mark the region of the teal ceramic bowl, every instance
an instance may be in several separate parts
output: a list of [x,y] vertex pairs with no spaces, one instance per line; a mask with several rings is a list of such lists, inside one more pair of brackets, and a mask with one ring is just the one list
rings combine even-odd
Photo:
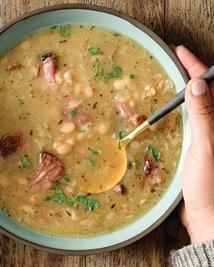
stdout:
[[[129,17],[112,10],[103,7],[73,4],[69,5],[56,6],[49,8],[45,8],[31,13],[13,22],[0,30],[0,54],[4,53],[18,42],[24,37],[41,28],[57,24],[86,24],[99,26],[116,31],[131,38],[141,45],[152,54],[155,59],[161,64],[176,87],[177,92],[184,88],[187,81],[187,78],[184,70],[172,52],[168,47],[160,38],[147,28],[135,20]],[[37,247],[58,252],[62,254],[87,254],[112,250],[129,244],[139,239],[147,234],[160,224],[170,213],[176,206],[181,198],[181,177],[182,163],[185,151],[188,145],[190,136],[187,121],[187,116],[182,106],[183,130],[183,145],[179,164],[172,181],[168,189],[157,204],[144,215],[140,217],[130,224],[112,232],[95,236],[84,238],[67,238],[48,235],[28,228],[16,222],[2,213],[0,213],[0,230],[11,237],[33,245]]]

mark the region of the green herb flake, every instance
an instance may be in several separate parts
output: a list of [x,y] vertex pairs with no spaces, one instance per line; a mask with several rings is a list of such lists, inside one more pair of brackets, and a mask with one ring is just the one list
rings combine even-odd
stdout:
[[95,160],[94,160],[90,158],[86,158],[87,162],[90,167],[94,167],[95,165]]
[[111,71],[111,72],[107,74],[107,78],[109,79],[116,78],[120,77],[122,74],[122,68],[119,66],[114,66]]
[[24,105],[24,101],[22,99],[18,99],[18,105],[20,106]]
[[69,176],[65,174],[65,175],[62,176],[62,179],[67,182],[70,182],[70,180]]
[[47,201],[51,201],[55,202],[59,204],[64,204],[64,203],[71,207],[73,207],[77,209],[79,208],[78,203],[78,202],[84,205],[88,210],[93,211],[100,206],[97,200],[93,199],[83,195],[77,195],[72,197],[74,198],[73,200],[68,197],[64,192],[63,190],[57,182],[55,182],[53,183],[54,189],[54,194],[47,196],[45,200]]
[[146,152],[148,152],[154,159],[158,161],[159,159],[160,161],[161,153],[150,145],[146,148]]
[[87,132],[86,129],[82,128],[79,128],[78,132],[79,131],[81,133]]
[[75,201],[72,200],[68,197],[66,195],[63,190],[59,185],[58,183],[53,183],[55,192],[51,195],[46,197],[45,201],[51,201],[55,202],[59,204],[63,204],[65,203],[70,206],[73,207],[78,208],[78,206]]
[[125,131],[119,131],[119,138],[120,140],[124,138],[125,136]]
[[55,25],[50,28],[52,30],[50,31],[55,31],[59,33],[62,37],[67,38],[71,35],[71,25],[67,24],[68,25]]
[[96,55],[100,54],[100,49],[97,47],[90,47],[88,50],[88,52],[92,55]]
[[30,169],[32,167],[32,163],[28,155],[24,155],[22,156],[21,157],[21,164],[22,168],[26,169]]
[[72,108],[74,109],[71,109],[69,113],[71,117],[75,117],[77,114],[77,108]]
[[79,202],[85,206],[86,208],[87,209],[91,211],[93,211],[99,207],[99,204],[97,200],[90,198],[84,195],[77,195],[76,197],[75,195],[75,200]]
[[137,75],[135,74],[130,74],[129,78],[130,76],[130,79],[136,79],[137,77]]
[[97,150],[93,148],[91,148],[89,147],[88,149],[93,155],[98,156],[99,156],[100,152]]
[[110,56],[108,62],[112,67],[115,63],[115,62],[112,56]]

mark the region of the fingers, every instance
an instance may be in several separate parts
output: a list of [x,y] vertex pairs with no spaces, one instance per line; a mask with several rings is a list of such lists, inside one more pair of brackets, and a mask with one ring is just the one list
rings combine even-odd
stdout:
[[193,138],[197,141],[197,145],[202,142],[209,142],[214,140],[213,136],[214,130],[214,103],[213,98],[206,82],[199,78],[194,78],[188,83],[186,91],[185,99],[187,108],[189,115],[190,124]]
[[188,74],[191,78],[195,77],[199,77],[201,74],[207,70],[207,66],[198,59],[195,55],[182,45],[178,46],[174,49],[176,55],[183,65],[186,70],[187,70]]

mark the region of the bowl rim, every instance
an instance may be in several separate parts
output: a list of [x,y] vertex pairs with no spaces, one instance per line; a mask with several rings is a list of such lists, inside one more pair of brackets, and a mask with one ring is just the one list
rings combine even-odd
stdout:
[[[112,15],[123,19],[127,21],[140,30],[145,33],[150,37],[163,49],[173,62],[178,70],[185,83],[189,81],[187,74],[182,65],[173,52],[163,40],[155,33],[146,26],[140,22],[126,14],[120,11],[115,10],[104,6],[88,4],[84,3],[73,3],[71,4],[63,4],[48,6],[41,8],[28,12],[21,16],[15,19],[3,26],[0,30],[0,36],[14,25],[31,17],[44,13],[69,9],[73,10],[75,9],[95,11]],[[67,250],[48,247],[34,243],[30,241],[11,233],[0,225],[0,233],[2,233],[16,241],[18,241],[25,245],[29,245],[33,247],[47,252],[59,254],[64,255],[87,255],[100,253],[107,252],[121,248],[126,246],[140,239],[149,233],[162,223],[170,214],[176,207],[182,198],[182,192],[180,191],[173,203],[159,219],[147,229],[139,234],[122,242],[103,248],[83,250]]]

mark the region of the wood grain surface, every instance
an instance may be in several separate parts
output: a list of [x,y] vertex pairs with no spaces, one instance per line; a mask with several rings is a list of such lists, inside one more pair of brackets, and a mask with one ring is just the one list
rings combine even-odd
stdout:
[[[49,0],[0,0],[0,26],[29,11],[46,6],[65,3],[82,3],[95,4],[113,8],[133,17],[147,26],[155,32],[169,44],[184,44],[198,55],[205,63],[210,64],[214,62],[214,26],[213,22],[214,12],[214,0],[181,0],[177,1],[173,0],[101,0],[71,1]],[[40,251],[29,246],[23,245],[1,234],[0,235],[0,267],[116,267],[160,267],[171,266],[169,255],[170,251],[181,247],[188,243],[188,237],[185,231],[180,225],[177,213],[175,210],[162,224],[151,233],[142,239],[127,247],[108,253],[86,256],[66,256],[56,255]]]

